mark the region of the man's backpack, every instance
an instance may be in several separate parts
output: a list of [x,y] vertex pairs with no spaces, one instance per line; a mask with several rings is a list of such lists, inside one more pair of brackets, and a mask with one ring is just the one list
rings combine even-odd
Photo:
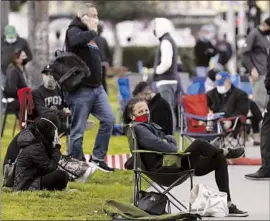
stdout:
[[71,52],[63,51],[58,50],[58,51],[54,52],[56,57],[52,65],[52,69],[53,75],[55,79],[63,90],[69,92],[73,92],[77,90],[81,85],[84,79],[90,77],[91,73],[89,68],[83,60],[75,54]]

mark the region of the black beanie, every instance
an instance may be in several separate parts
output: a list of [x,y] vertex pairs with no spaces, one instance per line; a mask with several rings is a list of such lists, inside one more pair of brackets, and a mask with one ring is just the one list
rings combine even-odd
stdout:
[[266,23],[270,28],[270,17],[269,17],[263,21]]

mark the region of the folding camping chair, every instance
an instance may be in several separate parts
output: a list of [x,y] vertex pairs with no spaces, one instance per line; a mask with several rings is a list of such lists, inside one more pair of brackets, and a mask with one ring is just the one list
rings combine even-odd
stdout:
[[[133,202],[134,206],[138,206],[139,197],[142,185],[141,181],[145,181],[158,192],[162,194],[168,194],[175,202],[169,199],[168,207],[168,211],[170,214],[170,203],[176,207],[180,212],[183,209],[191,212],[191,204],[189,204],[189,209],[184,205],[170,193],[171,189],[181,184],[189,178],[190,178],[190,191],[193,187],[193,176],[194,170],[191,169],[187,170],[181,170],[181,158],[185,155],[188,159],[190,169],[189,153],[166,153],[151,151],[144,150],[140,150],[137,143],[136,133],[134,127],[139,123],[132,123],[127,126],[127,135],[129,143],[129,147],[133,157],[134,189]],[[179,168],[179,172],[170,173],[146,171],[143,161],[141,157],[142,154],[155,154],[162,155],[163,159],[163,166],[172,166]],[[156,187],[159,185],[160,189]],[[168,164],[166,163],[171,162]]]
[[[245,141],[238,135],[242,135],[242,130],[245,126],[245,117],[243,116],[231,117],[227,118],[223,117],[224,113],[216,113],[208,116],[209,109],[207,103],[207,94],[198,94],[196,95],[187,95],[181,96],[179,101],[181,113],[180,114],[180,123],[181,127],[180,136],[180,149],[183,150],[184,146],[184,137],[191,141],[194,139],[201,139],[211,143],[214,145],[218,145],[220,148],[227,147],[231,147],[233,148],[241,146],[245,146]],[[232,121],[234,122],[233,126],[229,129],[225,130],[222,125],[224,121]],[[207,128],[210,123],[211,125],[211,131]]]

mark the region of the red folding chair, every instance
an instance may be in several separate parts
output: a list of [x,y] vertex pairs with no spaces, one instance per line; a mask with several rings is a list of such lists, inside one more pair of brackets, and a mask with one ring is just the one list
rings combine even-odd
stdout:
[[[202,139],[209,142],[215,142],[223,137],[223,133],[221,125],[219,120],[224,113],[219,113],[213,114],[210,118],[208,114],[209,110],[207,104],[207,94],[200,94],[196,95],[186,95],[180,96],[180,102],[179,100],[180,108],[180,128],[181,126],[180,135],[180,149],[183,150],[184,146],[184,136],[189,140],[196,139]],[[212,122],[216,125],[214,131],[213,129],[210,133],[207,129],[207,122]]]
[[19,89],[17,93],[20,105],[19,123],[20,129],[24,129],[28,124],[29,123],[33,122],[33,114],[34,106],[31,88],[27,87],[24,88],[20,89]]

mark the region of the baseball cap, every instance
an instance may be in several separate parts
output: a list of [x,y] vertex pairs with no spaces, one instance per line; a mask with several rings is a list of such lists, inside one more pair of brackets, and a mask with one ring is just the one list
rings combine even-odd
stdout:
[[49,72],[51,73],[52,71],[52,66],[53,65],[49,64],[45,66],[41,72],[41,73],[46,74]]
[[10,39],[18,37],[17,36],[17,35],[15,27],[10,25],[6,25],[4,30],[4,34],[6,38]]
[[216,76],[216,83],[219,87],[220,86],[224,84],[226,80],[231,78],[231,76],[228,72],[222,71],[220,72],[218,72]]

